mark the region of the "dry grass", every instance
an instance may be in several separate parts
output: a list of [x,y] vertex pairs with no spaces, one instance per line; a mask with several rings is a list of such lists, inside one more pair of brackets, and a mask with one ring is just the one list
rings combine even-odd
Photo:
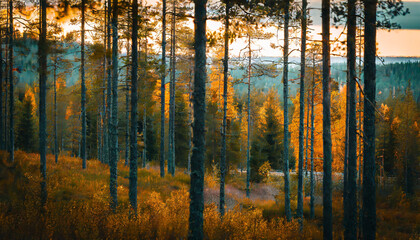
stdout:
[[[118,167],[118,194],[119,206],[115,214],[109,210],[109,167],[97,161],[88,161],[87,170],[81,170],[81,159],[60,156],[59,163],[55,164],[52,156],[47,157],[48,185],[48,201],[44,209],[40,207],[40,188],[39,155],[25,153],[18,151],[16,155],[16,162],[12,164],[7,163],[5,154],[1,152],[0,181],[0,239],[181,239],[185,239],[188,234],[189,196],[188,197],[189,176],[181,172],[173,176],[160,177],[158,168],[138,169],[138,196],[139,208],[136,217],[131,210],[128,201],[128,168],[121,163]],[[243,189],[234,188],[239,184],[232,176],[226,189],[231,188],[232,193],[226,197],[234,199],[225,216],[221,219],[216,207],[217,197],[206,201],[204,216],[204,231],[207,239],[322,239],[322,208],[318,205],[315,211],[317,217],[313,220],[305,221],[303,231],[299,231],[298,221],[285,222],[283,201],[279,192],[277,199],[256,199],[248,200],[242,196]],[[416,223],[420,222],[418,211],[407,213],[406,209],[414,207],[401,199],[397,209],[378,204],[378,238],[385,239],[418,238],[419,227]],[[342,214],[340,197],[335,196],[333,205],[335,221],[334,229],[336,238],[340,239],[342,232],[340,220]],[[216,177],[209,175],[206,179],[206,191],[214,191],[218,186]],[[305,203],[305,218],[309,215],[309,209]]]

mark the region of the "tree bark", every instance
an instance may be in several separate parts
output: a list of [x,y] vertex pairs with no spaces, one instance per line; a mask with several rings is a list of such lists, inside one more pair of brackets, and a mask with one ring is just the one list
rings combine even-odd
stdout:
[[169,126],[168,143],[169,147],[168,156],[168,173],[174,176],[175,172],[175,97],[176,65],[176,50],[175,46],[176,42],[176,1],[173,1],[171,29],[171,33],[170,66],[171,71],[170,76],[170,91],[169,114]]
[[81,23],[81,107],[82,129],[82,135],[81,148],[82,168],[86,170],[86,158],[87,160],[86,151],[86,96],[85,73],[85,0],[82,0],[81,5],[82,18]]
[[283,50],[284,66],[283,70],[284,98],[284,183],[285,205],[285,213],[287,221],[291,220],[290,198],[289,177],[289,139],[288,105],[288,65],[289,45],[288,41],[289,41],[289,9],[290,1],[286,0],[285,4],[284,37],[284,52]]
[[348,117],[348,133],[347,180],[346,188],[347,192],[347,205],[344,210],[346,219],[344,220],[345,224],[345,239],[357,239],[357,133],[356,110],[356,0],[348,0],[348,17],[347,52],[347,66],[349,99],[348,108],[349,106]]
[[166,0],[163,0],[162,15],[162,61],[161,84],[161,125],[160,148],[160,173],[161,177],[164,177],[165,173],[165,118],[165,87],[166,65]]
[[301,24],[302,28],[301,33],[301,53],[300,72],[301,70],[300,79],[300,100],[299,137],[299,151],[298,174],[298,195],[297,214],[301,228],[302,230],[303,220],[303,180],[304,142],[304,125],[305,103],[305,65],[306,43],[306,16],[307,0],[302,0],[302,11]]
[[9,35],[10,33],[9,40],[9,52],[8,56],[9,60],[9,69],[8,67],[9,75],[9,108],[10,106],[9,115],[9,158],[12,163],[14,160],[14,88],[13,65],[13,53],[14,37],[13,14],[13,1],[9,0]]
[[[130,92],[129,94],[130,89],[128,81],[129,75],[129,66],[127,66],[126,71],[126,84],[125,88],[126,92],[125,97],[125,107],[126,105],[125,114],[126,121],[125,132],[125,161],[124,163],[127,167],[129,164],[129,148],[130,143],[129,142],[130,132],[129,127],[130,129],[130,108],[129,104],[130,100]],[[127,38],[127,59],[129,63],[130,48],[129,41]]]
[[54,80],[53,84],[54,98],[54,147],[55,163],[58,163],[58,149],[57,130],[57,86],[56,88],[57,82],[57,67],[58,61],[57,56],[55,56],[54,63],[54,70],[53,74]]
[[[0,37],[0,146],[0,150],[5,150],[4,141],[4,134],[5,136],[4,129],[5,131],[4,127],[3,104],[3,62],[1,59],[3,59],[3,37]],[[3,36],[3,32],[1,28],[0,31],[0,36]]]
[[137,109],[138,95],[137,91],[138,81],[138,46],[138,0],[132,0],[132,32],[131,36],[132,44],[132,50],[131,55],[132,59],[131,78],[131,117],[130,140],[130,155],[129,188],[129,197],[131,206],[136,213],[137,211],[137,172],[138,166],[137,131]]
[[203,196],[204,180],[205,139],[205,117],[206,105],[205,101],[206,97],[206,77],[207,79],[206,67],[206,0],[195,0],[195,42],[194,46],[195,52],[194,90],[193,96],[194,110],[193,139],[193,143],[194,147],[191,162],[190,208],[189,225],[189,239],[199,240],[204,238],[203,227],[203,220],[204,200]]
[[250,103],[251,85],[251,77],[252,59],[251,38],[251,33],[248,33],[248,82],[247,103],[248,124],[247,133],[247,166],[246,187],[246,197],[249,198],[250,196],[250,178],[251,174],[250,159],[250,146],[251,126],[251,107]]
[[323,92],[323,155],[323,168],[324,172],[323,183],[323,239],[333,239],[332,224],[332,182],[331,175],[332,153],[331,130],[331,113],[330,115],[331,106],[330,83],[331,85],[330,72],[330,0],[322,0],[322,50],[323,72],[323,78],[322,82]]
[[314,112],[314,108],[315,102],[314,104],[315,96],[315,57],[313,57],[313,68],[312,83],[311,104],[311,130],[310,157],[311,160],[310,165],[311,163],[310,172],[310,219],[314,219],[315,216],[314,211],[314,190],[315,186],[314,179],[314,130],[315,132],[314,123],[314,119],[315,117]]
[[[107,60],[107,104],[106,109],[107,107],[106,114],[106,132],[104,140],[105,158],[105,163],[110,164],[111,150],[110,151],[111,145],[111,130],[110,132],[111,124],[111,108],[112,82],[111,65],[112,65],[111,61],[112,61],[111,57],[108,57]],[[107,48],[106,54],[108,54],[111,49],[111,0],[108,0],[107,23],[107,45],[106,50]]]
[[363,125],[364,139],[363,156],[364,158],[363,171],[363,239],[375,239],[376,227],[376,206],[375,183],[375,112],[376,76],[376,67],[375,63],[376,53],[376,0],[366,0],[364,10],[365,22],[364,65],[364,91],[365,95],[364,102],[364,120]]
[[46,92],[47,70],[47,52],[48,48],[46,38],[47,34],[47,30],[46,11],[47,4],[46,0],[40,0],[40,8],[41,24],[39,41],[38,45],[39,65],[39,122],[40,154],[40,159],[41,185],[41,207],[44,208],[47,200],[46,177],[46,135],[47,137],[46,128]]
[[219,209],[221,216],[224,216],[225,210],[225,186],[226,164],[226,140],[227,118],[227,99],[228,77],[228,72],[229,50],[229,8],[230,8],[229,4],[229,0],[227,0],[225,8],[225,22],[224,45],[224,58],[223,65],[224,63],[223,76],[223,108],[222,143],[220,164],[220,200]]
[[110,206],[111,210],[115,212],[118,203],[117,198],[117,173],[118,151],[118,0],[113,0],[112,13],[112,98],[111,115],[110,134],[111,132],[110,147],[110,193],[111,199]]

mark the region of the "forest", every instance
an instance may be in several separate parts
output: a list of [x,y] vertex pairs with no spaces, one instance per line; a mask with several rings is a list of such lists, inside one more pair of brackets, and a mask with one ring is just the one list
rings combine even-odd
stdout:
[[412,14],[401,0],[298,0],[0,0],[0,239],[370,239],[420,239],[420,56],[382,56],[377,32],[401,29],[398,19]]

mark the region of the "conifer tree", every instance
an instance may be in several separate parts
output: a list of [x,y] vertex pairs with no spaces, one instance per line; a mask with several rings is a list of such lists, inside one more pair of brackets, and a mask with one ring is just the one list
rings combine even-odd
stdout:
[[193,94],[194,110],[193,139],[194,146],[191,161],[190,204],[189,229],[189,239],[200,240],[204,238],[203,225],[204,198],[203,194],[204,184],[204,167],[205,145],[205,102],[206,88],[205,83],[207,75],[206,70],[206,0],[195,0],[195,7],[194,11],[195,23],[195,41],[194,45],[195,53],[194,90]]
[[46,92],[47,70],[47,54],[48,48],[46,39],[47,33],[47,23],[46,19],[47,11],[46,12],[47,4],[47,0],[40,0],[40,21],[41,19],[40,28],[40,34],[38,46],[39,62],[39,115],[39,127],[40,149],[40,167],[42,180],[41,183],[41,206],[44,207],[46,203],[47,199],[46,178],[46,113]]
[[332,224],[332,184],[331,173],[332,153],[331,130],[331,98],[330,85],[331,85],[330,70],[330,0],[322,0],[322,49],[323,81],[322,79],[323,97],[322,101],[323,109],[323,168],[324,172],[323,181],[323,235],[324,239],[333,239]]

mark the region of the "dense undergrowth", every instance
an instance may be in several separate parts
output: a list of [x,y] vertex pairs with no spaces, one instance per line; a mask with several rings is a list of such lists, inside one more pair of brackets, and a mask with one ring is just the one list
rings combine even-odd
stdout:
[[[41,209],[40,196],[39,155],[17,151],[15,155],[16,161],[13,165],[7,162],[5,154],[1,154],[0,177],[0,239],[185,239],[188,234],[189,200],[188,193],[189,176],[179,171],[174,177],[160,178],[159,171],[151,167],[149,170],[139,169],[138,179],[139,185],[139,206],[136,215],[131,210],[128,203],[128,168],[121,163],[118,167],[118,194],[119,206],[115,214],[109,210],[109,167],[97,161],[88,161],[87,170],[81,170],[81,159],[61,156],[57,165],[50,155],[47,159],[47,172],[48,200],[45,207]],[[322,207],[318,205],[315,211],[317,217],[313,220],[305,221],[303,230],[299,231],[299,226],[296,220],[289,222],[284,221],[282,201],[280,196],[277,201],[252,201],[244,199],[237,199],[237,204],[227,212],[222,221],[215,204],[206,204],[204,212],[204,230],[206,239],[322,239]],[[393,199],[387,198],[378,204],[378,239],[418,239],[420,216],[415,206],[403,196],[392,195]],[[342,235],[341,219],[342,213],[339,193],[334,198],[335,235],[339,240]],[[206,187],[214,187],[214,177],[207,177]],[[305,203],[305,219],[309,218],[308,204]],[[232,183],[238,180],[231,179]]]

